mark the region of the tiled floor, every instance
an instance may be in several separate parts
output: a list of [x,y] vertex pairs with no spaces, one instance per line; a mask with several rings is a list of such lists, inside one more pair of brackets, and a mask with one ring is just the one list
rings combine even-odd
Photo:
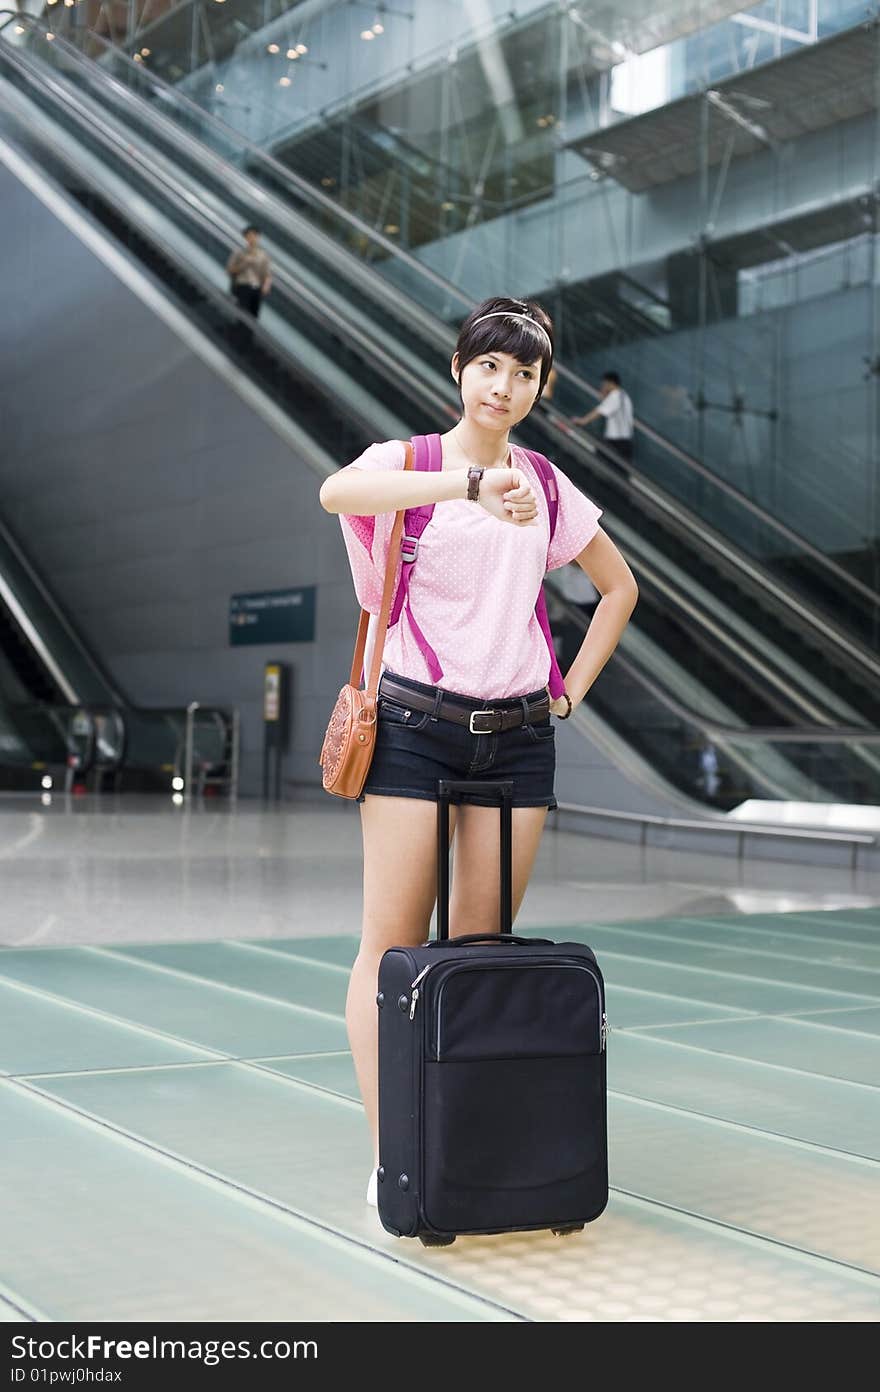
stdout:
[[[0,1320],[201,1320],[878,1321],[880,1314],[880,896],[873,885],[828,876],[814,888],[797,867],[760,867],[760,883],[705,858],[643,863],[632,850],[548,832],[523,924],[594,944],[608,981],[612,1200],[605,1214],[582,1234],[565,1240],[542,1234],[459,1239],[450,1249],[432,1250],[386,1235],[362,1200],[370,1153],[342,1020],[348,967],[357,945],[350,928],[357,915],[357,859],[347,816],[315,825],[310,813],[177,818],[142,810],[0,811],[0,855],[22,899],[6,896],[0,953]],[[309,854],[336,869],[326,890]],[[756,911],[737,915],[735,894]],[[623,914],[598,913],[611,899]]]

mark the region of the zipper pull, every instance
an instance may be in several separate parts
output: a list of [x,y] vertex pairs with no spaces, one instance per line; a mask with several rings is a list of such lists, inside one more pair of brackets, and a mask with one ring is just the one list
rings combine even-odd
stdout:
[[606,1048],[608,1031],[607,1016],[603,1011],[601,1026],[601,1035],[600,1052],[604,1052]]
[[419,974],[411,985],[412,994],[409,1020],[413,1021],[416,1010],[419,994],[418,985],[426,975],[433,963],[429,963]]

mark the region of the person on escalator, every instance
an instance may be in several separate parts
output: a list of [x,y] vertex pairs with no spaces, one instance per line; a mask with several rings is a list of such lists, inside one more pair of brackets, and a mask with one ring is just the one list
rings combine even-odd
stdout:
[[230,278],[230,289],[240,308],[255,318],[259,315],[262,299],[268,294],[271,287],[271,265],[268,255],[260,246],[260,229],[252,224],[243,229],[245,246],[234,251],[227,260],[226,271]]
[[583,416],[571,418],[571,425],[585,426],[602,417],[605,421],[602,454],[619,468],[621,460],[630,465],[633,455],[633,441],[634,413],[631,399],[622,386],[619,374],[609,369],[603,376],[600,387],[600,402],[594,409]]

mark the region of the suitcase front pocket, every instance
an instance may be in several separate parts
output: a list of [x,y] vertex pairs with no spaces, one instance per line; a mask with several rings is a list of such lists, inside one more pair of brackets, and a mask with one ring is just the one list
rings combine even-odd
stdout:
[[598,975],[583,963],[532,962],[484,963],[452,966],[436,984],[427,1055],[441,1062],[549,1058],[598,1054],[604,1047],[605,1019]]

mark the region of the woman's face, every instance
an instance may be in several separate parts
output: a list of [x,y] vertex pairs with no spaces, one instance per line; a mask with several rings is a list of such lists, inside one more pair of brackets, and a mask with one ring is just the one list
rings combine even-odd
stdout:
[[502,432],[510,430],[529,413],[539,390],[541,362],[540,357],[530,364],[524,364],[506,352],[486,352],[466,364],[459,378],[457,354],[452,361],[452,376],[458,380],[464,404],[464,414],[468,421],[487,430]]

